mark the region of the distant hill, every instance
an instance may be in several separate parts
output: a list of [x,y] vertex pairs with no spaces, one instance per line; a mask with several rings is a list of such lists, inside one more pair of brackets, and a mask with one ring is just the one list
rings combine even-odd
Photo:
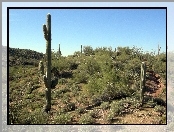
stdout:
[[9,66],[20,65],[33,65],[37,66],[38,65],[38,61],[42,59],[44,55],[43,53],[40,53],[33,50],[25,49],[13,48],[9,48]]

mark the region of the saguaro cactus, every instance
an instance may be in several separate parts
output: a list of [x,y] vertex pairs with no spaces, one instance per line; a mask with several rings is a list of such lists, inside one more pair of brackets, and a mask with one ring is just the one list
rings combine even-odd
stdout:
[[58,55],[61,56],[60,44],[59,43],[59,48]]
[[46,104],[44,109],[46,113],[47,112],[50,111],[51,107],[51,88],[55,87],[57,85],[58,81],[57,77],[56,79],[55,77],[54,80],[51,80],[51,16],[49,13],[47,16],[47,25],[44,24],[43,27],[44,37],[46,41],[46,68],[47,66],[45,76],[44,73],[44,66],[42,61],[40,61],[39,66],[39,71],[40,69],[42,76],[43,74],[43,79],[45,84],[46,90],[45,88],[46,96]]
[[158,55],[159,57],[161,47],[160,47],[158,43]]
[[158,43],[158,54],[157,58],[158,56],[158,62],[159,60],[159,56],[161,47],[160,47]]
[[81,46],[81,55],[82,53],[82,44]]
[[142,62],[141,67],[141,75],[140,88],[140,92],[141,90],[140,95],[140,99],[142,103],[143,106],[144,100],[144,93],[145,89],[146,75],[146,63],[144,62]]
[[46,91],[46,102],[45,111],[48,111],[46,112],[50,111],[51,107],[51,16],[49,13],[47,16],[47,25],[44,24],[43,27],[44,37],[46,41],[46,64],[47,68],[46,75],[44,75],[44,82],[46,82],[45,84],[46,88],[45,93]]

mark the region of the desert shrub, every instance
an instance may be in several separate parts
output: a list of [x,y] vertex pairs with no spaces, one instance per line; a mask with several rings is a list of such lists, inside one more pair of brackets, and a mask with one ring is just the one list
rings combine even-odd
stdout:
[[74,70],[77,69],[77,68],[79,64],[75,62],[69,61],[68,64],[69,64],[69,68],[70,70]]
[[115,116],[115,113],[113,111],[109,111],[106,117],[106,121],[109,123],[111,123]]
[[30,94],[32,93],[32,91],[40,87],[41,86],[37,84],[33,84],[33,85],[28,86],[27,93]]
[[94,124],[95,122],[94,118],[92,118],[92,116],[90,114],[86,113],[84,114],[83,114],[79,120],[79,124]]
[[41,109],[36,109],[35,107],[35,110],[30,113],[28,110],[28,108],[24,108],[24,104],[25,105],[23,102],[21,103],[16,104],[18,103],[14,104],[16,105],[11,106],[9,110],[10,110],[10,115],[9,113],[10,122],[8,123],[13,124],[46,124],[47,122],[48,117],[47,115],[43,113]]
[[73,76],[74,76],[75,81],[79,83],[86,83],[88,79],[89,78],[97,72],[101,70],[100,69],[99,65],[95,60],[93,57],[92,57],[85,59],[85,61],[81,64],[79,65],[76,72],[75,72]]
[[73,76],[74,77],[74,81],[77,83],[86,83],[89,77],[85,71],[81,70],[77,71],[76,71]]
[[157,105],[153,100],[150,100],[146,101],[146,103],[148,106],[153,108],[154,107]]
[[101,94],[101,96],[100,96],[103,101],[107,101],[115,99],[119,99],[131,96],[134,91],[126,86],[125,84],[117,83],[118,84],[108,83],[105,87]]
[[98,63],[96,61],[94,57],[88,57],[90,58],[86,58],[83,64],[82,63],[80,68],[86,71],[86,73],[90,75],[95,75],[93,74],[99,71],[100,71],[100,67]]
[[58,113],[55,118],[54,120],[56,124],[70,124],[72,120],[72,118],[70,114],[68,113],[60,113],[62,114]]
[[20,118],[21,114],[20,111],[22,109],[23,105],[20,104],[22,103],[16,103],[9,106],[9,124],[19,124],[20,122]]
[[77,102],[80,104],[85,105],[89,105],[89,101],[87,96],[85,94],[81,93],[81,95],[80,93],[78,97],[76,97]]
[[81,92],[81,87],[76,84],[73,84],[70,88],[74,96],[80,95],[79,94],[80,90]]
[[60,89],[57,91],[57,94],[62,94],[60,93],[64,94],[71,91],[69,87],[65,87]]
[[34,94],[27,94],[23,97],[26,99],[33,99],[34,98]]
[[99,71],[104,74],[105,73],[107,73],[111,71],[113,66],[112,61],[112,59],[110,55],[106,54],[101,54],[103,55],[99,55],[95,56],[96,60],[96,61],[100,66],[100,70]]
[[77,109],[77,113],[79,114],[83,114],[85,112],[85,108],[80,107],[80,108]]
[[58,84],[62,84],[63,85],[67,83],[68,82],[65,78],[61,78],[58,80]]
[[[157,73],[162,73],[163,77],[165,77],[166,71],[166,63],[165,63],[161,61],[157,61],[155,62],[154,63],[154,71]],[[165,73],[165,74],[164,75],[164,73]]]
[[94,55],[94,52],[92,47],[90,46],[83,46],[83,53],[86,55]]
[[52,97],[55,99],[56,98],[62,98],[64,94],[65,93],[66,93],[64,89],[63,90],[61,89],[59,90],[53,91]]
[[69,64],[66,58],[67,57],[59,57],[57,58],[51,58],[53,59],[52,62],[52,67],[53,67],[57,68],[59,72],[65,70],[69,70]]
[[45,97],[45,91],[43,92],[39,92],[38,94],[41,98]]
[[70,94],[69,93],[65,93],[62,98],[62,102],[65,104],[67,104],[70,100]]
[[112,52],[112,47],[107,48],[109,47],[97,47],[94,51],[96,56],[100,56],[104,55],[109,56],[114,56],[115,55],[113,51]]
[[141,106],[141,101],[140,101],[138,97],[138,99],[135,97],[128,97],[122,100],[122,101],[126,103],[127,103],[135,108],[140,108]]
[[124,65],[126,66],[124,67],[126,71],[125,72],[125,77],[129,80],[134,80],[139,81],[140,77],[141,65],[141,61],[139,59],[135,58],[133,59],[128,61],[128,65]]
[[141,104],[139,101],[134,98],[133,98],[127,97],[129,98],[122,99],[118,101],[113,101],[110,105],[110,115],[112,115],[112,117],[115,116],[122,115],[120,114],[130,113],[131,111],[130,107],[134,106],[132,107],[137,108],[139,108]]
[[154,109],[156,112],[160,112],[161,114],[165,114],[166,112],[166,108],[162,106],[158,105],[157,104],[154,108]]
[[99,79],[94,77],[91,77],[88,82],[88,83],[85,87],[85,88],[89,95],[93,96],[94,95],[99,95],[101,92],[103,88],[102,81],[99,77]]
[[74,111],[76,108],[75,103],[67,103],[64,108],[66,112],[70,111]]
[[79,51],[75,51],[73,55],[73,57],[80,57],[81,56],[81,52]]
[[43,113],[43,111],[39,109],[36,109],[34,112],[30,113],[26,121],[29,123],[30,121],[30,124],[47,124],[48,119],[48,115]]
[[88,112],[89,115],[93,118],[97,118],[98,116],[98,110],[94,109],[94,110]]
[[109,109],[113,112],[111,113],[114,113],[114,117],[115,116],[122,114],[122,110],[123,112],[125,108],[124,107],[122,103],[115,101],[114,100],[111,104],[111,108]]
[[110,108],[110,106],[109,102],[104,102],[99,106],[104,110],[105,110],[109,108]]

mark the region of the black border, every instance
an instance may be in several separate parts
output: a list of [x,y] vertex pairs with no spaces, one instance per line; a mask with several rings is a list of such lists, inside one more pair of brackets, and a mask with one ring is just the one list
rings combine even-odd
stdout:
[[[166,11],[166,103],[167,101],[167,7],[7,7],[7,125],[29,125],[27,124],[9,124],[9,10],[12,9],[165,9]],[[93,126],[98,125],[167,125],[167,102],[166,104],[166,124],[30,124],[33,125],[77,125],[75,126],[82,125],[95,125]]]

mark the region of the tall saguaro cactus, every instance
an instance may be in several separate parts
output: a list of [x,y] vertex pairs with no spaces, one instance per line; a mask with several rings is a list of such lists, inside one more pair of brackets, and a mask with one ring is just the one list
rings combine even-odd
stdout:
[[140,99],[142,103],[143,106],[144,100],[144,93],[145,89],[146,75],[146,63],[144,62],[142,62],[141,67],[141,74],[140,87],[140,92],[141,90],[140,95]]
[[[45,108],[44,108],[46,112],[50,111],[51,107],[51,16],[49,13],[47,16],[47,25],[44,24],[43,27],[44,37],[46,41],[46,68],[47,66],[46,70],[46,74],[43,76],[45,85],[46,87],[45,91],[46,93],[46,103]],[[42,65],[42,69],[39,69],[43,72],[44,71],[43,68],[44,68]]]

